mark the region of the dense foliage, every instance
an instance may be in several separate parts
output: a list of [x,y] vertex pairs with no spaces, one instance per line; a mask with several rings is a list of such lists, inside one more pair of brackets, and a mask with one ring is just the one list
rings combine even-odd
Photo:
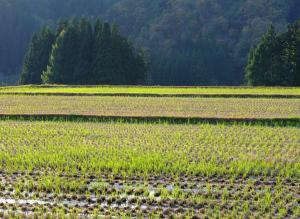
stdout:
[[278,35],[272,25],[255,49],[251,50],[249,57],[248,64],[246,68],[246,79],[249,85],[279,86],[300,86],[300,20],[289,26],[287,31]]
[[243,70],[246,62],[249,49],[256,44],[272,22],[278,31],[284,31],[288,23],[294,22],[299,17],[300,5],[299,0],[193,0],[157,0],[153,1],[143,0],[64,0],[0,0],[0,74],[13,75],[20,72],[22,60],[32,34],[45,24],[55,26],[59,18],[68,18],[78,16],[99,17],[107,21],[116,23],[120,28],[121,33],[131,37],[138,45],[147,49],[151,59],[152,78],[153,84],[170,85],[220,85],[224,84],[231,85],[242,84],[244,75]]
[[23,68],[21,75],[20,82],[22,84],[41,84],[42,82],[41,76],[43,71],[45,70],[49,60],[49,56],[51,52],[52,46],[55,41],[55,36],[53,32],[49,29],[45,28],[39,33],[34,34],[33,38],[28,51],[25,57]]
[[26,54],[20,81],[21,84],[35,84],[48,83],[71,84],[133,84],[142,83],[146,74],[147,68],[142,54],[137,54],[128,39],[120,35],[116,26],[112,26],[108,23],[101,23],[98,19],[95,24],[82,18],[81,20],[61,21],[56,33],[45,27],[40,33],[35,34],[30,45],[29,50]]

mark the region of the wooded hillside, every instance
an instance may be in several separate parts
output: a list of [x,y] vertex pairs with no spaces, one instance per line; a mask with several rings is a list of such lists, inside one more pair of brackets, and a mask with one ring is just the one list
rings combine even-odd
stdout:
[[266,31],[270,23],[273,23],[277,31],[284,31],[288,23],[294,22],[300,16],[300,0],[181,0],[157,0],[153,1],[145,0],[64,0],[0,0],[0,80],[3,75],[15,75],[20,73],[23,58],[33,33],[40,30],[43,25],[55,26],[59,18],[80,17],[98,17],[105,21],[114,22],[118,25],[122,34],[130,37],[137,45],[145,48],[151,59],[152,80],[154,84],[169,85],[237,85],[243,83],[244,70],[248,53],[251,47],[255,45]]

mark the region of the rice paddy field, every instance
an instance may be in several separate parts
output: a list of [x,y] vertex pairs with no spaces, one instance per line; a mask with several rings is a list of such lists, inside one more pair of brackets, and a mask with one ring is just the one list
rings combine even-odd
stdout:
[[[300,218],[300,99],[295,88],[171,88],[111,87],[55,87],[9,87],[0,88],[0,92],[7,90],[0,97],[0,218],[6,218],[253,218]],[[134,91],[142,93],[167,92],[170,96],[116,95],[112,91],[121,89],[124,94]],[[189,93],[204,92],[230,95],[225,97],[213,96],[202,97],[177,95]],[[247,91],[253,94],[276,95],[248,97],[241,96],[230,96],[239,89],[243,95]],[[80,95],[97,90],[108,95]],[[88,117],[107,116],[108,120],[89,120]],[[50,95],[51,90],[62,89],[63,95]],[[199,118],[193,124],[186,120],[177,122],[181,118]],[[227,118],[240,120],[236,123],[227,122]],[[136,118],[130,122],[121,118]],[[36,94],[37,90],[42,90],[43,95]],[[204,118],[214,119],[212,123]],[[157,120],[147,120],[147,118],[157,118]],[[284,122],[293,119],[293,123]],[[264,119],[271,120],[267,124]],[[27,119],[21,117],[30,115]]]
[[248,87],[163,87],[157,86],[147,87],[139,86],[141,87],[118,86],[64,86],[60,85],[54,86],[36,86],[32,85],[30,86],[8,87],[0,87],[0,94],[30,94],[57,95],[103,95],[144,96],[206,96],[220,96],[229,97],[233,96],[256,97],[265,97],[263,96],[271,97],[296,98],[300,98],[300,88],[288,88],[276,87],[272,88],[260,87],[256,88]]
[[129,117],[169,117],[174,118],[178,117],[191,118],[272,118],[300,118],[300,99],[283,99],[251,98],[203,98],[159,97],[130,97],[108,96],[46,96],[39,96],[5,95],[0,95],[0,115],[20,115],[24,114],[29,115],[45,115],[49,114],[62,115],[83,115],[106,116]]

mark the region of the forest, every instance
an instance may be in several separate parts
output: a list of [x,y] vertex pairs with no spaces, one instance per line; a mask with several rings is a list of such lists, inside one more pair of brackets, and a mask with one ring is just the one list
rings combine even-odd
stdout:
[[61,20],[56,31],[45,27],[41,31],[34,34],[25,57],[19,84],[39,84],[43,83],[52,84],[83,84],[87,85],[110,84],[122,85],[123,84],[132,85],[145,83],[147,71],[147,65],[142,51],[135,50],[129,40],[125,37],[121,36],[117,27],[106,22],[104,23],[99,20],[92,22],[83,18],[81,19],[74,19],[67,21]]
[[300,86],[300,18],[298,21],[288,26],[288,31],[281,33],[277,33],[275,30],[273,25],[271,25],[266,33],[256,47],[251,49],[249,55],[247,65],[245,71],[245,78],[247,81],[248,85],[255,86]]
[[122,35],[129,37],[137,48],[143,48],[149,57],[151,77],[151,84],[160,85],[240,85],[246,83],[244,75],[248,54],[251,48],[256,46],[271,24],[277,32],[283,32],[287,30],[288,24],[296,21],[300,15],[300,2],[296,0],[191,0],[158,0],[154,1],[144,0],[88,0],[67,0],[63,1],[55,0],[0,0],[0,83],[16,83],[19,77],[22,68],[22,64],[34,32],[39,31],[45,25],[55,28],[61,18],[86,17],[93,19],[99,18],[104,21],[117,24]]

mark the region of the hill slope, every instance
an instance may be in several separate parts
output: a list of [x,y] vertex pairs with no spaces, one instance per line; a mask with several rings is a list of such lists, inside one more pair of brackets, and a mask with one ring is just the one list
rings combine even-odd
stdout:
[[153,84],[169,85],[218,85],[222,84],[231,85],[236,85],[243,82],[243,69],[249,48],[257,42],[270,23],[274,23],[278,30],[283,30],[289,22],[299,18],[300,4],[298,0],[177,0],[158,0],[154,1],[144,0],[67,0],[63,1],[55,0],[0,0],[0,7],[0,70],[0,76],[19,72],[23,57],[32,33],[45,24],[54,25],[59,18],[80,16],[99,17],[103,19],[117,23],[124,34],[128,35],[140,46],[144,47],[150,53]]

